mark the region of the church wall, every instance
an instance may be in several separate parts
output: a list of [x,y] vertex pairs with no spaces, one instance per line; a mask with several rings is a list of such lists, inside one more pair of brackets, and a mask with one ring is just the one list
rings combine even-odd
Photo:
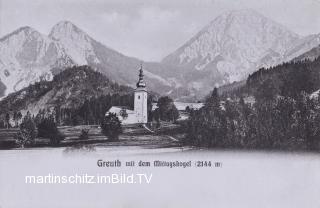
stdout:
[[135,112],[137,117],[138,123],[147,123],[147,92],[143,89],[141,90],[139,90],[135,91],[134,108],[134,112]]

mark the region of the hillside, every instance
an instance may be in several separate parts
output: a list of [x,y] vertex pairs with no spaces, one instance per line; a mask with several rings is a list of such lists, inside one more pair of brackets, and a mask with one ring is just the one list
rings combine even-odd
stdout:
[[98,98],[102,96],[116,94],[120,96],[123,95],[130,95],[133,90],[132,88],[120,85],[111,81],[105,76],[100,73],[93,70],[87,66],[81,66],[79,67],[72,67],[65,70],[54,76],[52,81],[41,81],[31,85],[17,92],[11,94],[4,98],[0,103],[0,114],[4,114],[8,112],[18,111],[22,111],[23,114],[29,111],[33,114],[37,114],[40,109],[47,109],[58,106],[59,108],[76,109],[82,106],[86,100],[90,100],[92,98]]
[[319,46],[313,48],[309,51],[295,58],[294,61],[299,61],[308,60],[306,59],[310,60],[314,60],[319,57],[320,57],[320,45],[317,45]]
[[279,96],[295,98],[303,91],[316,98],[320,88],[320,56],[316,58],[302,58],[300,61],[298,58],[290,62],[283,63],[273,67],[265,68],[261,68],[257,71],[249,75],[245,81],[232,83],[219,88],[219,92],[224,98],[249,97],[262,97],[269,96],[269,98]]
[[246,89],[241,92],[245,92],[255,96],[276,96],[280,95],[282,96],[295,98],[303,91],[310,94],[320,89],[320,59],[319,57],[313,60],[304,60],[302,61],[285,63],[268,69],[263,68],[256,72],[255,72],[248,77],[245,88]]
[[294,42],[289,50],[288,52],[287,50],[285,61],[287,62],[293,60],[293,59],[302,55],[305,53],[307,53],[315,47],[317,47],[320,43],[320,34],[312,34],[314,35],[309,35],[305,37],[303,37],[299,40],[296,42]]

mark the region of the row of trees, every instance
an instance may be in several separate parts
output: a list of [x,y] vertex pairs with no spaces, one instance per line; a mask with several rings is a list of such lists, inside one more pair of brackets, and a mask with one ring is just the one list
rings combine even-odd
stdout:
[[[56,146],[65,138],[64,135],[59,132],[58,128],[53,115],[49,113],[50,114],[39,114],[35,117],[28,112],[25,117],[24,116],[21,123],[19,126],[19,130],[16,136],[16,144],[20,147],[24,148],[25,147],[30,147],[35,145],[35,139],[37,138],[42,139],[40,138],[45,138],[50,140],[50,145]],[[110,141],[117,141],[120,133],[122,132],[121,122],[116,115],[112,113],[106,116],[105,116],[100,125],[101,127],[101,133],[108,137]],[[89,130],[82,130],[81,134],[79,137],[80,140],[85,140],[89,139]]]
[[319,150],[320,134],[320,100],[312,98],[302,90],[295,98],[287,96],[272,96],[268,93],[256,97],[256,102],[252,105],[246,104],[242,98],[233,101],[229,100],[222,101],[219,96],[216,88],[207,100],[204,107],[197,111],[192,111],[186,126],[187,135],[184,142],[187,144],[212,148],[243,148],[254,149],[258,148],[265,149],[282,149]]
[[[34,119],[38,120],[49,115],[52,116],[57,125],[100,125],[104,118],[106,111],[112,106],[126,106],[133,109],[133,96],[128,94],[124,95],[115,94],[113,95],[107,95],[96,98],[92,98],[84,102],[80,107],[74,108],[70,108],[66,107],[56,106],[50,109],[41,109]],[[152,104],[154,97],[150,96],[148,100],[148,113],[149,117],[148,120],[150,121],[154,120],[158,122],[163,121],[170,121],[174,122],[179,118],[179,113],[172,99],[166,96],[158,99],[157,109],[152,112]],[[20,111],[19,112],[13,111],[15,112],[9,112],[4,115],[0,118],[0,128],[4,128],[19,127],[23,117]]]
[[16,142],[20,147],[31,146],[35,144],[35,138],[48,138],[50,141],[50,145],[57,146],[60,142],[60,141],[64,139],[64,136],[59,132],[53,115],[49,114],[39,114],[35,117],[33,116],[28,112],[25,117],[24,116],[21,123],[19,126],[19,130],[16,136]]
[[[103,119],[106,111],[112,106],[128,106],[133,108],[133,96],[128,94],[124,95],[115,94],[111,95],[107,95],[96,98],[92,98],[88,100],[85,100],[83,104],[78,107],[65,107],[57,105],[53,108],[49,109],[44,109],[40,110],[37,116],[42,116],[50,114],[53,116],[58,125],[99,125]],[[8,112],[0,117],[0,128],[4,128],[19,127],[19,125],[22,121],[22,115],[20,111]]]
[[0,128],[5,128],[18,127],[20,122],[21,122],[23,116],[22,115],[20,111],[18,112],[14,111],[12,114],[8,113],[1,115],[0,116]]

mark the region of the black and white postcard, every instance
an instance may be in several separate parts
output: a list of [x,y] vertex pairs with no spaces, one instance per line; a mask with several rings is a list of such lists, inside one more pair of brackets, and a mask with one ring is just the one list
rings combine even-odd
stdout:
[[320,0],[90,0],[0,0],[0,208],[242,208],[320,208]]

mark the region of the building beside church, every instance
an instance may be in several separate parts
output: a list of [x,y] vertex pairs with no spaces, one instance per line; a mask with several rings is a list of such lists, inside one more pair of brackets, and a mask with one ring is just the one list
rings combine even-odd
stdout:
[[136,88],[134,92],[134,109],[132,110],[122,106],[113,106],[107,111],[106,115],[110,113],[115,113],[118,117],[122,124],[142,124],[147,123],[148,119],[147,102],[147,92],[146,83],[144,82],[144,78],[142,64],[139,71],[139,79],[136,85]]

